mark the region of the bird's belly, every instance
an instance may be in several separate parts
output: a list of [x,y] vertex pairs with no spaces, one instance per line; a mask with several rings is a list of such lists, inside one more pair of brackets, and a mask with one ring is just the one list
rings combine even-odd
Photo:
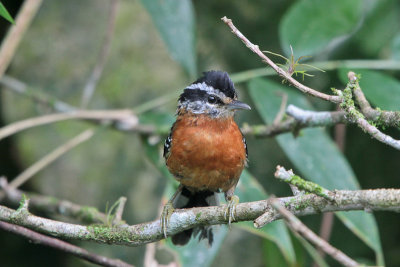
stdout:
[[[234,122],[223,129],[215,128],[209,125],[192,127],[187,127],[177,128],[172,138],[172,144],[171,153],[167,160],[167,165],[172,174],[174,174],[181,184],[194,190],[206,190],[217,191],[220,189],[225,192],[233,186],[235,186],[246,163],[246,154],[241,132]],[[180,145],[176,145],[178,141]]]

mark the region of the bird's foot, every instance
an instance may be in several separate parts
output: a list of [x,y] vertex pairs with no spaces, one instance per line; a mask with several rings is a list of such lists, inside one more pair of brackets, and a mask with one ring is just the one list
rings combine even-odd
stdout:
[[173,207],[172,201],[168,201],[163,208],[163,210],[160,219],[161,229],[161,233],[163,233],[164,237],[167,238],[167,230],[169,221],[175,209]]
[[230,228],[231,226],[231,222],[235,221],[236,209],[236,207],[239,202],[239,197],[235,195],[232,195],[228,201],[228,202],[224,215],[225,220],[228,220],[228,224]]

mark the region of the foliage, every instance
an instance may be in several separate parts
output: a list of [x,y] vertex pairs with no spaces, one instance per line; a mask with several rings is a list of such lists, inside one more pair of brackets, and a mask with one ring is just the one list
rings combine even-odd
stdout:
[[2,17],[11,23],[15,23],[12,17],[7,10],[3,4],[3,3],[0,2],[0,16]]

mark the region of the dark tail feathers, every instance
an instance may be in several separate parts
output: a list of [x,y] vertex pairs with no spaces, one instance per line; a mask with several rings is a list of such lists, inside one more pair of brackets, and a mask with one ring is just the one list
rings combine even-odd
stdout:
[[[173,207],[178,209],[185,208],[200,207],[213,206],[218,205],[218,201],[217,196],[215,192],[207,191],[191,192],[184,186],[180,194],[178,194],[173,203]],[[213,240],[213,234],[211,226],[203,226],[190,229],[186,230],[175,235],[171,237],[172,241],[174,245],[184,245],[188,243],[192,235],[195,236],[199,235],[199,240],[206,239],[211,247]]]

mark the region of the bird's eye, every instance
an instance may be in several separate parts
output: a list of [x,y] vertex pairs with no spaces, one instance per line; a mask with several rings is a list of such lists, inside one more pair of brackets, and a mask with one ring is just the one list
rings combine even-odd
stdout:
[[216,97],[212,95],[211,95],[209,96],[208,97],[208,103],[213,104],[215,104],[217,101],[217,97]]

